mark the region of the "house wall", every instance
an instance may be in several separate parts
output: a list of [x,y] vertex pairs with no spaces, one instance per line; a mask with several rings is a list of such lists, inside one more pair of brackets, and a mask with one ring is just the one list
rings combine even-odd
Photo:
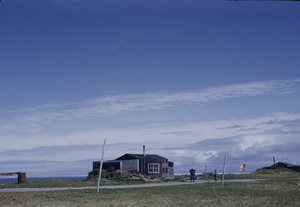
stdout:
[[93,170],[99,169],[100,165],[100,161],[94,161],[93,164]]
[[170,179],[172,177],[174,177],[174,163],[172,162],[168,162],[169,174]]
[[133,160],[121,160],[122,165],[121,167],[121,171],[135,172],[139,172],[139,160],[137,159]]
[[162,170],[162,176],[167,178],[168,176],[169,178],[169,170],[168,163],[162,163],[162,167],[161,172]]
[[[107,161],[103,162],[103,164],[102,169],[104,170],[113,171],[121,169],[121,162],[117,161]],[[93,170],[99,170],[101,162],[100,161],[97,161],[93,162]]]
[[149,163],[159,163],[160,169],[160,173],[158,174],[162,175],[162,159],[150,157],[151,158],[147,157],[145,159],[145,170],[144,174],[148,175],[152,175],[155,173],[149,173],[149,169],[148,168]]
[[174,166],[173,162],[169,162],[167,163],[162,163],[162,168],[163,166],[162,172],[162,176],[166,178],[173,178],[174,176]]
[[171,178],[175,177],[174,176],[174,167],[169,167],[168,170],[169,168],[169,173],[168,177]]
[[[115,170],[119,169],[122,171],[127,171],[133,173],[140,173],[146,175],[157,175],[157,174],[167,178],[174,177],[174,164],[173,162],[169,162],[166,158],[155,155],[149,155],[143,156],[136,154],[126,154],[114,160],[108,161],[103,162],[103,168],[106,169],[111,170]],[[159,168],[159,172],[149,172],[148,168],[150,163],[157,164],[158,164]],[[99,161],[95,161],[94,163],[93,161],[93,169],[99,169],[100,163]],[[156,169],[158,168],[154,168],[152,169]]]
[[[147,157],[146,155],[145,162],[145,172],[142,171],[143,174],[149,175],[153,175],[158,174],[164,177],[169,177],[168,159],[160,157]],[[148,164],[151,163],[157,163],[159,164],[160,172],[158,173],[149,173]],[[143,163],[143,160],[140,162]],[[143,165],[142,167],[144,167]]]

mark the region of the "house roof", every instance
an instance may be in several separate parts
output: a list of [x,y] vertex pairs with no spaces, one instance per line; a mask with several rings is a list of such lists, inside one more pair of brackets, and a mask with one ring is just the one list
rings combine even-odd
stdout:
[[[140,159],[144,158],[144,156],[143,154],[129,154],[127,153],[123,155],[116,159],[117,160],[121,160],[136,159]],[[148,159],[167,159],[167,158],[154,154],[146,154],[145,157]]]
[[290,163],[284,162],[277,162],[277,163],[271,166],[271,167],[274,166],[278,166],[279,165],[287,167],[294,167],[298,166]]
[[274,169],[283,168],[287,168],[291,169],[296,168],[294,169],[299,168],[300,170],[300,166],[299,165],[295,165],[290,163],[284,162],[278,162],[270,166],[266,167],[263,168],[266,169]]

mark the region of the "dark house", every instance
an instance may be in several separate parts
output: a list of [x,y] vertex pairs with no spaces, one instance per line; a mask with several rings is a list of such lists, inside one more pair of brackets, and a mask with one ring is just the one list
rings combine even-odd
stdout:
[[296,165],[284,162],[278,162],[274,164],[273,165],[268,167],[264,167],[263,169],[280,169],[284,168],[292,170],[298,172],[300,172],[300,165]]
[[[125,154],[115,160],[105,161],[103,163],[102,169],[105,169],[111,171],[117,170],[126,171],[133,173],[140,173],[146,175],[156,175],[154,174],[160,175],[166,178],[170,178],[174,177],[174,163],[169,161],[167,160],[169,159],[153,154]],[[101,161],[96,161],[94,162],[93,163],[93,170],[98,169],[99,169]]]

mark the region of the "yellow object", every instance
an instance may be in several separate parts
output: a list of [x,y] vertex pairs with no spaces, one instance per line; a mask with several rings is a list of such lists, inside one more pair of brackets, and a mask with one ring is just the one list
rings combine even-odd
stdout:
[[246,171],[246,164],[243,163],[240,167],[239,170],[242,171]]

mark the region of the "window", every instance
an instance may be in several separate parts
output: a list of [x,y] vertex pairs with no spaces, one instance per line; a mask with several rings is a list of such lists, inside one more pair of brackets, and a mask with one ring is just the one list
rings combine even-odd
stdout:
[[148,173],[150,174],[153,173],[151,174],[160,173],[160,164],[158,163],[148,163]]

